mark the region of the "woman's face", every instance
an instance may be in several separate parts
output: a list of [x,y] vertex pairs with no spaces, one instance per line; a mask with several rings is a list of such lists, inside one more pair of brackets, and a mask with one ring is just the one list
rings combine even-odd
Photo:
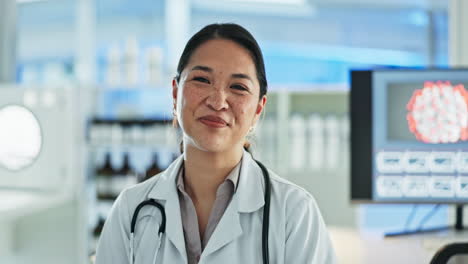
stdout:
[[248,50],[232,41],[223,39],[214,39],[206,42],[198,47],[193,53],[187,65],[182,72],[178,83],[173,80],[173,96],[179,124],[184,134],[184,143],[202,150],[212,152],[221,152],[228,151],[238,148],[242,148],[249,130],[255,125],[266,103],[266,95],[259,100],[260,89],[253,60]]

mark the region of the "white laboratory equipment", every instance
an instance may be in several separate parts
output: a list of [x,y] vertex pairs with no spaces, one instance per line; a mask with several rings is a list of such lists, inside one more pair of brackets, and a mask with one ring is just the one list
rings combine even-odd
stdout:
[[85,165],[85,120],[86,104],[91,100],[84,100],[85,90],[77,87],[20,87],[13,85],[2,85],[0,91],[0,263],[18,264],[35,263],[87,263],[88,248],[87,239],[88,231]]

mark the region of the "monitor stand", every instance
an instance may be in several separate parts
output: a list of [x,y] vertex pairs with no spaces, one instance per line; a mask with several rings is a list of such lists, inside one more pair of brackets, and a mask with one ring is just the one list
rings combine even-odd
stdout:
[[445,226],[429,228],[424,229],[408,230],[400,231],[385,233],[384,236],[387,237],[405,236],[408,235],[419,234],[436,232],[453,229],[457,231],[461,231],[464,230],[463,221],[463,205],[456,205],[456,221],[454,226]]

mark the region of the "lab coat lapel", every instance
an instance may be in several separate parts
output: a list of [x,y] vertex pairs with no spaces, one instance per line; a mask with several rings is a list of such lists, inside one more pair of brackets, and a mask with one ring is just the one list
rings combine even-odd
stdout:
[[250,213],[259,210],[264,204],[262,172],[249,153],[244,151],[241,167],[240,177],[236,193],[234,194],[233,198],[217,226],[201,256],[206,256],[214,252],[242,235],[242,228],[240,222],[241,213]]
[[239,198],[239,212],[245,213],[249,213],[254,212],[262,208],[265,202],[264,199],[264,183],[263,174],[261,169],[252,157],[251,153],[244,151],[242,163],[241,172],[239,180],[239,185],[236,194]]
[[242,234],[242,228],[241,228],[237,203],[237,199],[233,198],[233,199],[220,220],[206,247],[202,253],[202,257],[210,254],[214,252],[225,245],[229,243],[238,237]]
[[181,216],[179,200],[176,185],[176,181],[179,170],[183,163],[183,156],[181,156],[170,165],[168,169],[159,176],[160,178],[149,194],[149,198],[152,198],[158,200],[166,201],[164,205],[166,216],[166,235],[168,238],[175,246],[186,262],[187,258]]

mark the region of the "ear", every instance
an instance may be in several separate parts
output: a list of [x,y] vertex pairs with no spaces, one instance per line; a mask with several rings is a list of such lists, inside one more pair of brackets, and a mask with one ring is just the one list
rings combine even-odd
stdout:
[[177,108],[176,110],[177,104],[178,86],[178,84],[175,78],[172,81],[172,88],[173,106],[173,118],[172,123],[173,121],[173,127],[176,128],[178,127],[177,112]]
[[258,102],[254,118],[252,126],[255,126],[259,119],[263,111],[267,101],[267,97],[265,94]]
[[176,102],[177,100],[178,84],[175,78],[172,81],[172,96],[174,101]]

